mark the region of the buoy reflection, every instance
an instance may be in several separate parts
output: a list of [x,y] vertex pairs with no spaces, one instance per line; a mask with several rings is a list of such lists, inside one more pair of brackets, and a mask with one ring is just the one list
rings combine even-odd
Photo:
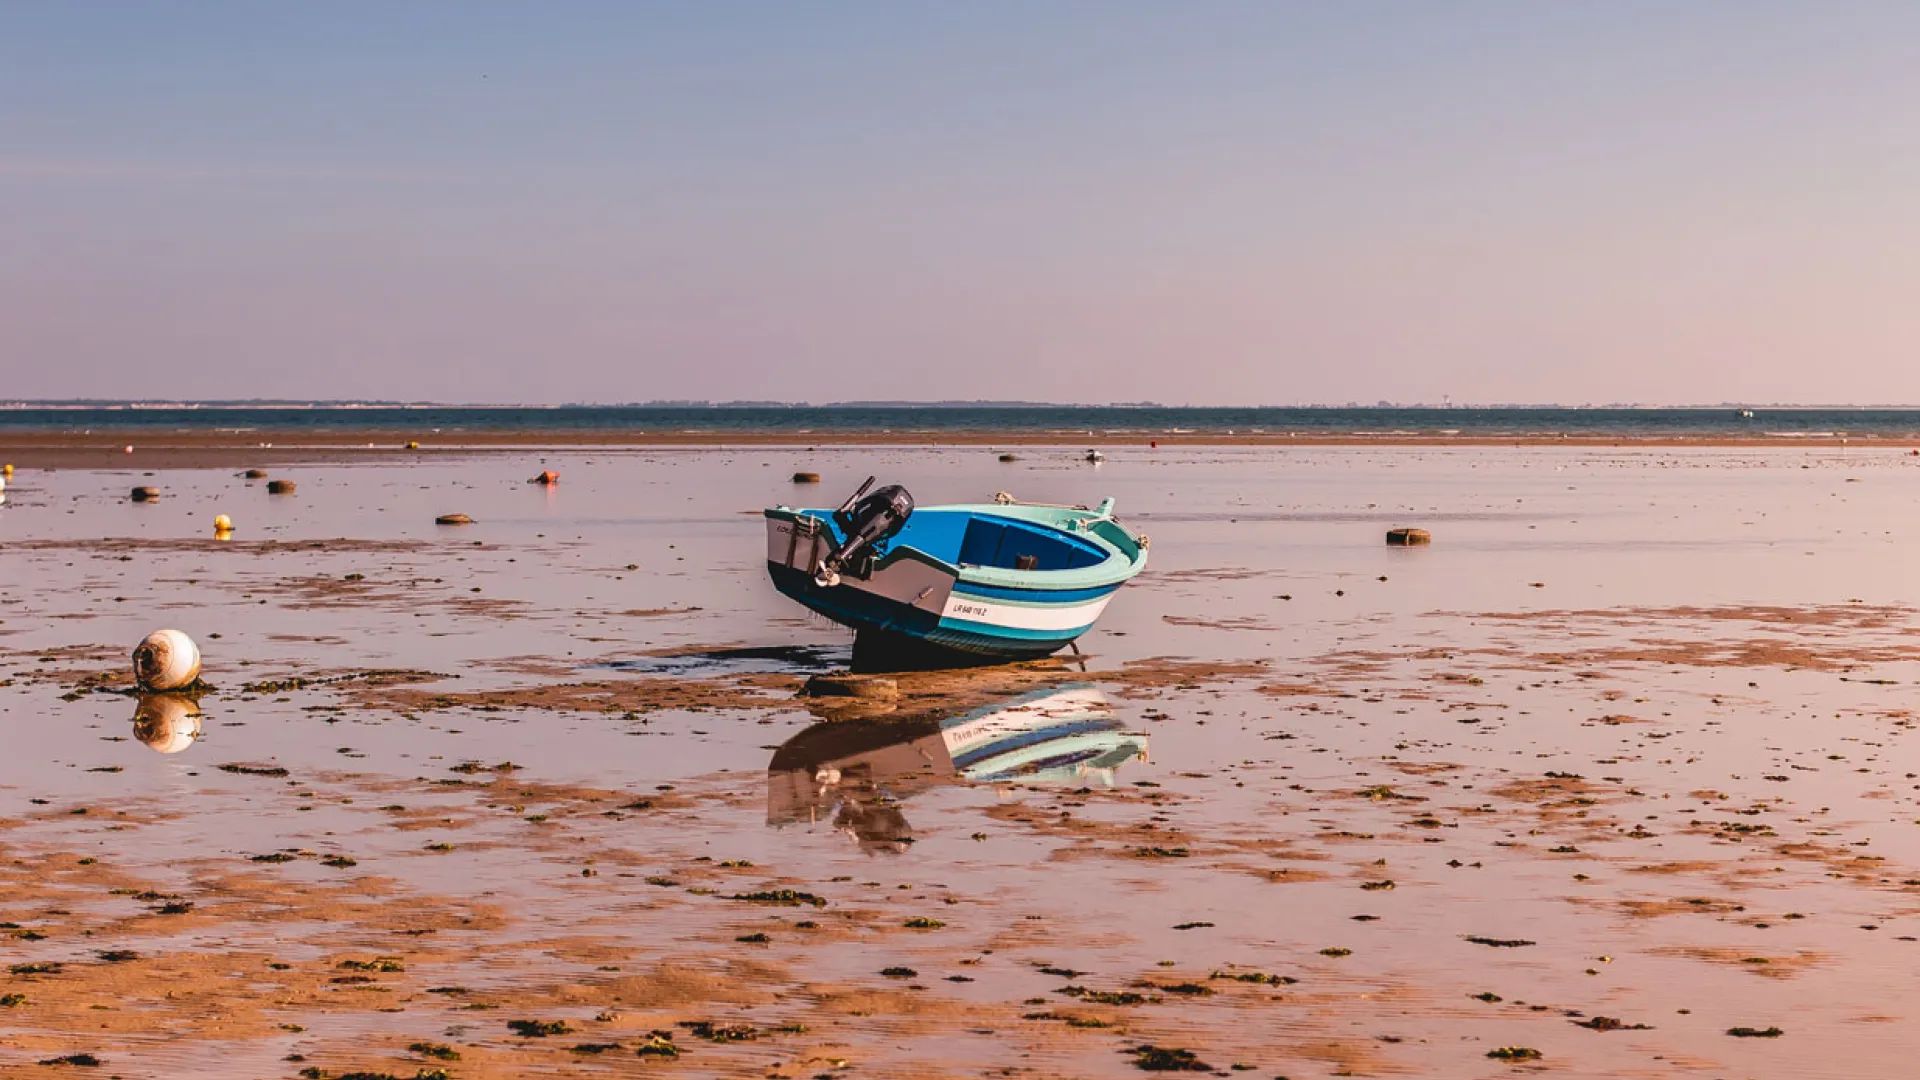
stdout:
[[154,751],[164,754],[178,753],[190,747],[203,733],[203,719],[198,705],[192,698],[176,694],[152,694],[140,696],[132,723],[134,736]]

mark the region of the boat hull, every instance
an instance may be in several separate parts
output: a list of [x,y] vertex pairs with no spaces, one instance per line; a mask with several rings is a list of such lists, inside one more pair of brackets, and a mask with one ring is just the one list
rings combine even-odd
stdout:
[[939,610],[930,610],[924,605],[891,597],[865,587],[868,583],[844,579],[840,585],[821,587],[809,572],[770,561],[767,568],[777,590],[818,614],[856,630],[853,664],[855,671],[938,669],[1043,658],[1068,646],[1091,626],[1091,621],[1077,627],[1051,631],[985,623],[981,614],[959,619],[944,617],[945,602]]

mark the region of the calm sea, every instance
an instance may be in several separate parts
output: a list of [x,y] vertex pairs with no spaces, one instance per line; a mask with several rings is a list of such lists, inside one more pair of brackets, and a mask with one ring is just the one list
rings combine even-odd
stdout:
[[737,407],[641,406],[488,407],[454,406],[361,407],[141,406],[0,406],[0,432],[165,431],[327,432],[332,431],[647,433],[979,433],[1061,434],[1286,433],[1338,435],[1397,434],[1484,436],[1554,435],[1621,436],[1847,436],[1920,437],[1920,409],[1756,409],[1750,417],[1735,407],[1690,409],[1514,408],[1222,408],[1086,406],[856,406]]

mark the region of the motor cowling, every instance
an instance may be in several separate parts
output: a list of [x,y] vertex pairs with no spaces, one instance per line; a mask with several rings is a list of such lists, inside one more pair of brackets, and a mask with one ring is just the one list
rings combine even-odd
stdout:
[[901,531],[914,509],[914,501],[910,493],[901,485],[887,485],[862,496],[868,486],[864,484],[855,497],[833,515],[844,539],[823,561],[816,573],[816,580],[825,586],[837,583],[840,571],[865,552],[872,550]]

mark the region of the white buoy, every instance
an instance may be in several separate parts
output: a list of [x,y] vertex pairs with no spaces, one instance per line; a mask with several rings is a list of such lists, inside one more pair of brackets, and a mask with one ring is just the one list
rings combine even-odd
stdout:
[[132,652],[136,684],[143,690],[167,691],[185,688],[197,680],[201,672],[201,655],[194,641],[182,631],[164,628],[151,634]]
[[176,694],[156,694],[141,696],[133,722],[133,731],[136,738],[156,752],[164,754],[178,753],[190,747],[202,733],[203,723],[198,705],[190,698]]

